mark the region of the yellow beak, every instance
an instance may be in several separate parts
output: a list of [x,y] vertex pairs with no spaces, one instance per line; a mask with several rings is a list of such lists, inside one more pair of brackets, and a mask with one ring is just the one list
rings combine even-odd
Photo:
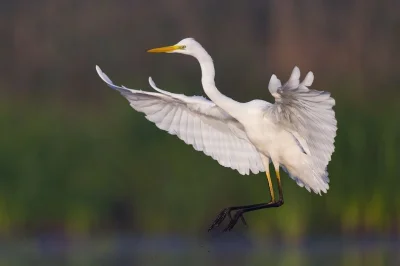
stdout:
[[172,45],[174,46],[169,46],[158,48],[151,49],[146,52],[153,53],[166,53],[171,52],[175,50],[182,49],[182,47],[178,45]]

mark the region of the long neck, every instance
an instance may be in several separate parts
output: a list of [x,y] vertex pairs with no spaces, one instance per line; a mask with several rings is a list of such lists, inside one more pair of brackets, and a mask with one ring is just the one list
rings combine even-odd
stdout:
[[207,96],[217,105],[231,115],[236,118],[240,113],[239,109],[240,111],[242,104],[224,95],[216,88],[215,83],[215,70],[212,58],[204,49],[196,57],[200,64],[202,73],[202,77],[201,81],[202,81],[203,88]]

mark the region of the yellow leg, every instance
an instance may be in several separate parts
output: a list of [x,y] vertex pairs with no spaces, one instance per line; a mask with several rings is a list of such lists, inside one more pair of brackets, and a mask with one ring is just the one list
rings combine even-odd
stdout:
[[270,174],[270,172],[268,171],[266,171],[267,178],[270,192],[271,198],[271,202],[275,202],[274,192],[271,179]]
[[276,170],[275,168],[276,174],[276,175],[278,183],[279,196],[279,200],[283,202],[283,195],[281,181],[279,169],[279,166]]

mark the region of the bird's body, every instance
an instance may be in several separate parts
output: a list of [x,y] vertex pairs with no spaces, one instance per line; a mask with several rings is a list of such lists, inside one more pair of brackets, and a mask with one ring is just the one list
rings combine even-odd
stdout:
[[[275,105],[259,99],[244,103],[235,101],[219,92],[214,83],[215,72],[212,58],[199,43],[190,37],[173,46],[149,50],[149,52],[174,52],[192,55],[199,61],[202,72],[201,81],[205,92],[211,101],[199,96],[190,97],[161,90],[149,79],[151,86],[158,92],[148,92],[137,90],[132,90],[114,85],[108,77],[97,67],[98,74],[110,87],[120,92],[130,103],[135,110],[145,113],[147,119],[155,123],[159,128],[177,136],[195,148],[214,158],[223,166],[232,168],[243,174],[266,172],[270,189],[271,199],[270,203],[228,208],[222,211],[210,229],[219,225],[230,211],[239,210],[227,229],[231,229],[244,212],[271,207],[277,207],[284,203],[279,172],[281,166],[299,185],[320,194],[327,191],[329,179],[326,169],[334,149],[334,138],[336,134],[336,121],[333,107],[335,102],[328,93],[309,89],[313,81],[313,75],[310,71],[302,82],[300,82],[300,70],[295,67],[288,81],[283,86],[273,74],[268,89],[275,99]],[[279,202],[275,200],[269,170],[269,162],[272,162],[277,174],[279,190]]]
[[[272,161],[276,170],[281,165],[300,186],[305,186],[309,190],[311,189],[317,193],[324,192],[328,189],[327,181],[321,176],[315,178],[312,174],[312,161],[309,156],[304,150],[294,135],[285,128],[280,126],[274,121],[268,111],[273,108],[272,104],[259,100],[255,100],[243,105],[246,111],[244,117],[236,117],[243,126],[249,141],[254,145],[263,159],[265,168],[267,167],[266,162]],[[323,181],[321,182],[314,182],[316,181]]]
[[[244,125],[248,138],[261,154],[271,159],[272,162],[275,162],[276,166],[282,165],[287,169],[291,169],[296,168],[294,164],[298,162],[305,161],[304,154],[299,146],[298,146],[293,137],[289,132],[284,129],[279,127],[272,121],[268,117],[257,113],[255,121],[244,122]],[[290,173],[294,174],[291,170]]]

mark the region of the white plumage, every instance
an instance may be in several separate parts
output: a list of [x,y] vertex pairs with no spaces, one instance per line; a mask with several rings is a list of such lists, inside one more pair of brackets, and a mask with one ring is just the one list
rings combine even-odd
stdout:
[[[329,180],[326,168],[331,158],[334,148],[334,139],[336,135],[337,123],[335,118],[335,114],[332,108],[335,104],[335,102],[328,92],[312,90],[306,88],[312,85],[314,77],[312,72],[309,72],[301,83],[299,82],[300,74],[299,68],[295,67],[288,82],[282,86],[279,80],[273,74],[269,87],[270,92],[275,98],[275,104],[270,107],[267,112],[269,117],[278,125],[290,132],[302,148],[306,155],[307,167],[305,167],[308,174],[299,175],[298,177],[293,175],[295,170],[288,169],[291,176],[301,186],[305,185],[308,190],[313,189],[317,194],[320,190],[324,192],[329,188],[328,184]],[[304,175],[309,176],[306,181],[304,179]],[[308,175],[312,173],[312,177]]]
[[212,102],[200,96],[196,96],[188,97],[184,95],[167,92],[157,88],[153,80],[149,78],[150,85],[159,93],[134,90],[114,85],[110,79],[101,71],[99,67],[96,67],[98,73],[103,80],[112,88],[119,91],[129,101],[131,106],[137,111],[145,113],[147,119],[155,123],[157,127],[173,135],[176,135],[186,143],[192,145],[195,150],[202,151],[216,160],[222,165],[237,170],[240,174],[258,173],[265,170],[259,154],[254,146],[250,142],[247,137],[242,125],[236,120]]
[[117,86],[96,66],[99,76],[112,88],[120,92],[129,102],[134,109],[145,114],[147,119],[153,122],[161,129],[171,134],[176,135],[186,143],[216,160],[222,165],[237,170],[240,174],[258,173],[264,171],[269,171],[268,165],[271,160],[277,172],[281,166],[301,186],[318,193],[327,191],[329,179],[326,169],[334,149],[334,139],[336,135],[336,121],[334,112],[332,108],[335,103],[329,93],[308,89],[312,84],[314,77],[310,71],[300,84],[300,70],[295,67],[288,81],[283,86],[276,76],[272,75],[268,89],[275,99],[275,105],[261,100],[255,100],[245,103],[239,103],[221,94],[215,86],[214,79],[215,74],[212,59],[200,44],[190,37],[173,46],[150,50],[156,52],[182,53],[191,55],[198,59],[202,70],[202,84],[205,92],[211,101],[199,96],[190,97],[165,91],[158,88],[150,77],[148,82],[156,92],[150,92],[129,89],[123,86]]

